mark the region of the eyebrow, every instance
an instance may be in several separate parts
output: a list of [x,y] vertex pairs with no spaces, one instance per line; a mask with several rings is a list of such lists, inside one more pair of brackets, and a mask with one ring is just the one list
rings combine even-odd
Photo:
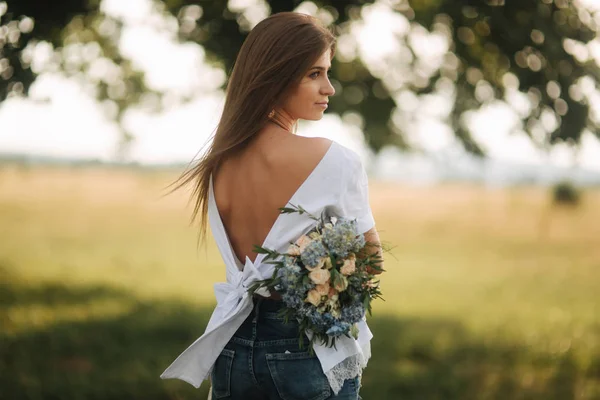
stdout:
[[329,70],[331,69],[331,65],[329,68],[327,68],[320,66],[316,66],[312,67],[309,71],[318,70],[322,71]]

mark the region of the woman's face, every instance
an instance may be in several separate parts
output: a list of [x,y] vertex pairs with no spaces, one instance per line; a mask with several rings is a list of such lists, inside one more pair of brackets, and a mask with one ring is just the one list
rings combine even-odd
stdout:
[[331,67],[331,50],[328,49],[305,74],[296,88],[292,90],[289,95],[283,103],[281,107],[293,120],[301,119],[310,120],[317,120],[321,119],[325,110],[327,109],[328,97],[334,95],[335,91],[329,80],[328,73]]

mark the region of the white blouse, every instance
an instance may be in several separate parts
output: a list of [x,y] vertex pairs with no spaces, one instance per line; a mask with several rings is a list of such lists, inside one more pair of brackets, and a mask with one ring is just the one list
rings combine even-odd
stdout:
[[[162,379],[177,378],[185,381],[198,388],[203,380],[207,379],[216,360],[225,346],[254,308],[252,298],[246,290],[254,281],[271,278],[274,266],[263,262],[265,254],[259,254],[253,263],[247,256],[244,264],[238,260],[231,246],[215,202],[211,175],[209,184],[208,213],[211,229],[226,267],[226,282],[214,284],[214,288],[217,304],[203,335],[190,345],[161,375]],[[364,233],[375,225],[369,202],[367,173],[356,153],[333,141],[323,158],[293,195],[288,202],[296,206],[300,205],[310,213],[318,217],[325,210],[335,215],[356,219],[359,232]],[[373,336],[364,318],[358,323],[359,333],[358,340],[342,336],[336,340],[336,349],[315,343],[313,347],[334,393],[338,393],[345,380],[361,374],[370,356],[370,341]],[[262,246],[283,253],[287,251],[289,244],[313,228],[314,221],[306,216],[295,214],[280,214],[275,221]]]

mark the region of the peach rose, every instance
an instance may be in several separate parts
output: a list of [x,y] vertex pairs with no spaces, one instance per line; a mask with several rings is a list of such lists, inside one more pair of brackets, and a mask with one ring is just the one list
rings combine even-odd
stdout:
[[347,276],[353,274],[356,270],[356,266],[355,264],[356,258],[354,254],[352,254],[348,259],[344,260],[343,267],[339,270],[342,274]]
[[315,269],[309,273],[309,277],[314,284],[318,285],[323,284],[328,281],[330,277],[330,273],[328,270],[324,269]]
[[329,282],[324,282],[326,283],[316,285],[316,286],[315,290],[322,296],[327,296],[330,290]]
[[318,291],[314,289],[309,291],[306,300],[305,298],[305,302],[308,302],[315,306],[315,307],[319,305],[321,301],[321,296],[318,292]]
[[307,235],[303,235],[296,241],[296,245],[299,247],[299,251],[302,252],[306,247],[306,246],[312,242],[312,238],[311,240]]

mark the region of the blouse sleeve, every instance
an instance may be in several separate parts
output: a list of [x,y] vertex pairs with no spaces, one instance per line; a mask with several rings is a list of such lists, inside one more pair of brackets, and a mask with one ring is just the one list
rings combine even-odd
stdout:
[[344,165],[342,164],[343,171],[338,200],[334,208],[335,213],[341,216],[352,219],[356,219],[357,223],[357,228],[360,233],[364,233],[374,227],[375,223],[369,202],[369,197],[368,176],[358,156],[353,151],[347,150],[350,155],[350,160]]

